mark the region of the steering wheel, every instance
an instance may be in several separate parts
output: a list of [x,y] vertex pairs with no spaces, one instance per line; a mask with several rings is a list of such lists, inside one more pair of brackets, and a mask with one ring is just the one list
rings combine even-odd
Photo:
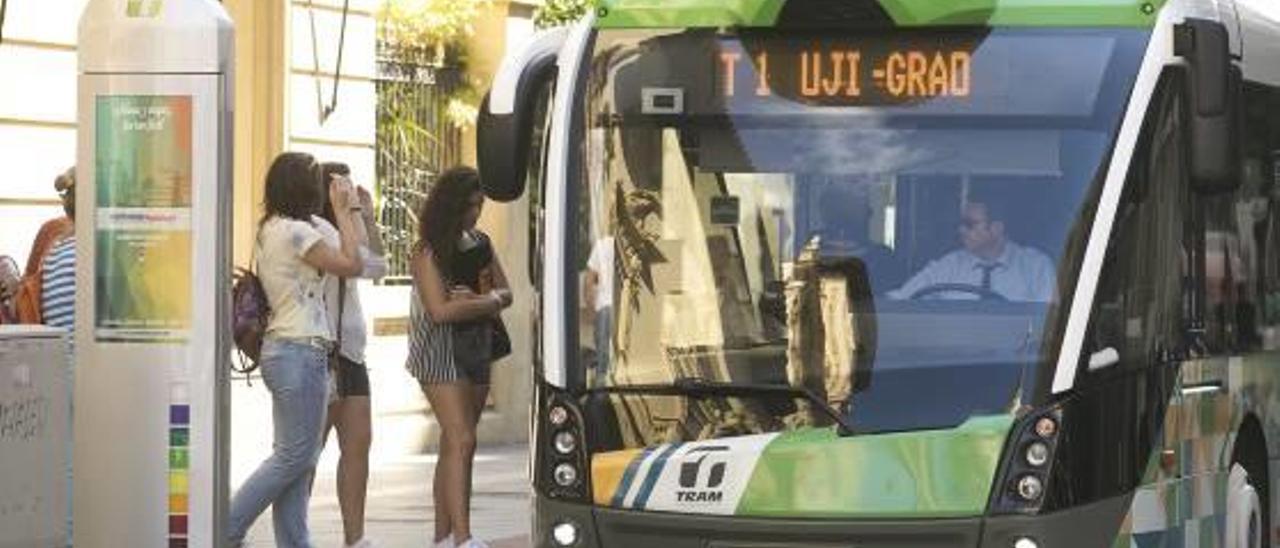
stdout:
[[991,290],[976,285],[956,283],[941,283],[927,286],[918,290],[908,298],[915,301],[931,295],[944,292],[960,292],[972,294],[977,296],[982,300],[986,300],[1008,302],[1008,299],[1004,296]]

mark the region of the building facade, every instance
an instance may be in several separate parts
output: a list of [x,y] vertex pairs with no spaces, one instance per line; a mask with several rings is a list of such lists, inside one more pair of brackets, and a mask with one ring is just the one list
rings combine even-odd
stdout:
[[[414,205],[397,191],[420,197],[430,176],[406,183],[393,177],[394,165],[379,142],[380,107],[396,78],[379,59],[377,11],[383,0],[349,0],[344,8],[344,0],[229,0],[224,3],[236,24],[234,243],[236,265],[249,264],[266,171],[275,155],[286,150],[309,152],[326,161],[343,161],[351,167],[354,180],[374,191],[385,219],[403,245],[413,237],[407,214],[392,215],[397,208],[406,214]],[[0,47],[0,165],[4,172],[0,186],[0,255],[11,255],[21,264],[41,223],[62,213],[52,184],[56,176],[75,163],[76,131],[77,25],[86,0],[8,0]],[[530,312],[528,301],[523,204],[488,206],[481,224],[490,233],[521,298],[505,316],[516,346],[509,364],[495,371],[492,405],[480,431],[483,442],[522,441],[527,434]],[[532,35],[534,3],[495,0],[487,4],[466,47],[467,73],[452,75],[444,71],[422,72],[425,78],[469,78],[478,89],[484,89],[506,49]],[[403,347],[410,290],[404,277],[362,287],[371,326],[375,326],[375,343],[393,349]],[[443,169],[455,162],[474,164],[474,134],[471,128],[448,129],[438,122],[447,151],[436,158],[434,169]],[[429,413],[420,396],[404,395],[382,409]],[[373,363],[370,367],[403,369],[403,353],[385,352],[387,363]],[[443,85],[443,81],[425,82],[415,76],[397,82],[427,87]]]

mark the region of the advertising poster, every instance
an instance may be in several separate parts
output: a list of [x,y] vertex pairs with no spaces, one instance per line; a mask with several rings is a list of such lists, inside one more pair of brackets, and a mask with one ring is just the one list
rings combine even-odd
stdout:
[[95,337],[100,342],[184,342],[188,337],[191,323],[192,243],[191,233],[192,177],[192,100],[190,96],[99,96],[96,100],[95,188],[97,211],[95,238]]

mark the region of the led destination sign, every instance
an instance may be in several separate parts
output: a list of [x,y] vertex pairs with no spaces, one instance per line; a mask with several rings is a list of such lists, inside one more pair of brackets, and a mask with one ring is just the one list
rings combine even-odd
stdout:
[[722,40],[713,60],[716,94],[724,100],[736,101],[777,96],[801,102],[830,106],[892,105],[919,100],[944,98],[967,99],[980,90],[983,82],[975,79],[973,46],[977,40],[934,39],[904,42],[900,40],[852,42],[847,41],[789,40],[746,41]]
[[[857,50],[829,51],[813,50],[788,57],[785,71],[800,68],[799,78],[788,79],[797,83],[786,95],[810,98],[847,98],[853,101],[863,96],[865,88],[871,85],[880,93],[899,98],[968,97],[972,83],[971,54],[967,52],[946,52],[900,51],[891,53],[872,65],[871,70],[864,70],[863,53]],[[740,92],[736,74],[742,55],[735,52],[720,53],[719,71],[722,76],[722,94],[732,96]],[[760,96],[773,95],[771,82],[776,76],[770,69],[769,53],[760,53],[755,57],[756,81],[743,91]]]
[[618,64],[608,74],[613,104],[600,107],[626,119],[662,123],[741,116],[734,124],[843,124],[844,117],[881,116],[1093,116],[1108,71],[1121,45],[1128,51],[1145,48],[1145,35],[1125,35],[1124,41],[1113,31],[1043,31],[980,29],[887,32],[874,34],[784,33],[746,29],[735,35],[727,31],[670,33],[640,40],[630,36],[598,56],[600,62],[613,59]]

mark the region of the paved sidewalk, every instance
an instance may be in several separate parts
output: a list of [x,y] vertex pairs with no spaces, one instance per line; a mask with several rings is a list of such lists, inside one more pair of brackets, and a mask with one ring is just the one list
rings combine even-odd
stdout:
[[[401,379],[403,368],[375,368],[371,375],[377,390],[374,400],[374,433],[366,523],[367,536],[381,548],[426,547],[433,530],[431,488],[436,455],[423,450],[430,420],[421,404],[412,399],[422,397],[416,386]],[[525,548],[530,527],[526,445],[480,447],[474,476],[473,531],[479,538],[492,542],[494,548]],[[232,426],[231,484],[233,492],[270,452],[272,431],[270,395],[259,378],[249,387],[241,379],[232,383]],[[309,519],[314,543],[319,548],[343,547],[341,520],[335,492],[335,475],[339,451],[332,433],[318,466]],[[249,547],[274,547],[270,509],[259,518],[248,536]]]
[[[381,548],[428,547],[432,528],[433,507],[430,494],[434,454],[385,460],[377,464],[371,475],[366,524],[367,536]],[[527,538],[529,527],[526,469],[526,447],[520,446],[480,448],[476,466],[473,507],[474,531],[478,537],[490,541],[495,548],[524,548],[530,545]],[[316,547],[343,547],[341,519],[334,490],[337,451],[327,451],[320,465],[310,511],[310,523]],[[251,532],[249,547],[273,547],[270,511],[260,518]]]
[[[366,520],[366,535],[381,548],[430,547],[434,510],[430,494],[436,455],[426,449],[432,424],[423,394],[415,381],[403,368],[408,341],[403,337],[371,337],[367,348],[372,392],[373,440]],[[497,548],[527,548],[530,527],[526,445],[480,447],[474,475],[473,532]],[[231,488],[233,493],[262,460],[269,456],[272,438],[270,395],[259,376],[249,386],[242,380],[232,381],[232,423]],[[338,453],[336,437],[332,433],[318,466],[308,521],[316,548],[342,548],[343,542],[341,519],[335,492],[335,478]],[[274,547],[270,509],[258,519],[248,538],[250,547]]]

